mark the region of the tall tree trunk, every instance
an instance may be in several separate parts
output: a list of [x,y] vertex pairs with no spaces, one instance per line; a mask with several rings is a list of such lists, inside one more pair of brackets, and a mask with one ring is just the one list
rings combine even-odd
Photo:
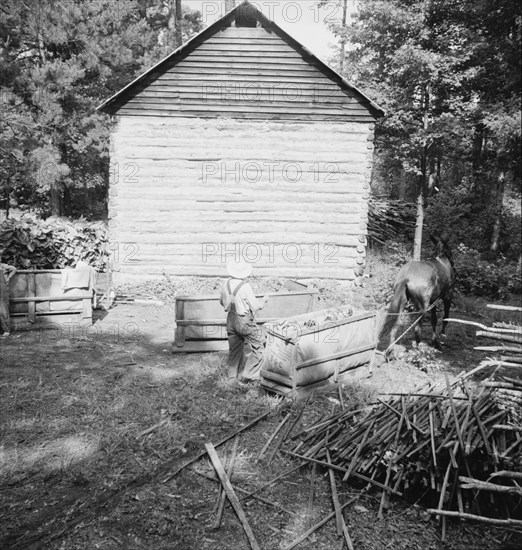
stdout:
[[344,33],[346,29],[347,15],[347,0],[343,0],[343,4],[342,27],[342,32],[343,32],[340,44],[340,57],[339,61],[340,69],[340,74],[343,74],[344,68],[345,55],[346,41],[345,35]]
[[183,44],[182,32],[182,15],[181,0],[175,0],[175,30],[176,46],[179,47]]
[[[413,261],[420,261],[421,257],[422,241],[424,218],[424,209],[425,199],[428,189],[428,162],[429,144],[425,140],[421,158],[421,174],[419,178],[417,194],[417,206],[416,225],[414,239]],[[430,104],[431,82],[427,82],[424,91],[424,106],[423,129],[427,132],[429,128],[429,112]]]
[[62,188],[63,191],[62,196],[62,215],[67,216],[71,216],[72,209],[71,192],[71,188],[67,185],[63,185]]
[[496,254],[499,248],[500,231],[502,220],[502,215],[505,187],[505,170],[502,168],[497,179],[497,184],[495,206],[495,220],[493,226],[493,230],[490,245],[490,251]]
[[59,217],[62,215],[62,184],[59,180],[51,184],[50,196],[51,202],[51,215]]

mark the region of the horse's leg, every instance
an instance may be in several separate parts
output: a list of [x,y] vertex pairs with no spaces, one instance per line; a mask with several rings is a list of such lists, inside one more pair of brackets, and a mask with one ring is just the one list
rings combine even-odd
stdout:
[[432,345],[436,346],[438,342],[437,333],[437,311],[436,306],[432,303],[433,306],[431,310],[431,314],[432,336]]
[[451,289],[443,300],[444,308],[444,313],[442,325],[441,335],[445,335],[445,333],[446,327],[448,323],[446,319],[450,318],[449,317],[450,309],[452,301],[452,297],[453,293]]
[[410,293],[410,299],[418,313],[420,317],[416,319],[418,319],[414,329],[415,340],[418,346],[421,341],[422,329],[422,325],[423,319],[427,309],[424,300],[414,293]]

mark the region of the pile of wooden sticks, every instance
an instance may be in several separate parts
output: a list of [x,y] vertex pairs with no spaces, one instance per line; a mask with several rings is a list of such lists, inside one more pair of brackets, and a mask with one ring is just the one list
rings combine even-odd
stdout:
[[451,515],[477,519],[502,525],[522,526],[522,458],[522,423],[511,403],[499,398],[498,390],[508,386],[518,407],[522,398],[522,381],[514,379],[492,378],[473,392],[462,377],[450,384],[448,378],[442,387],[433,386],[407,394],[394,394],[386,401],[381,400],[368,410],[342,411],[303,430],[291,439],[298,441],[290,451],[291,455],[335,470],[343,474],[343,480],[378,486],[382,491],[380,516],[390,495],[405,495],[417,499],[424,495],[438,505],[429,511],[442,517],[444,537],[446,516]]

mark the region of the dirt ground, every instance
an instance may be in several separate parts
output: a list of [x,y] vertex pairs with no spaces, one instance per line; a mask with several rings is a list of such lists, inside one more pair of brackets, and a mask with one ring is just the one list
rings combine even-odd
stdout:
[[[218,491],[212,466],[206,455],[174,475],[177,470],[204,450],[205,442],[218,442],[266,411],[269,415],[241,434],[232,480],[235,486],[248,492],[296,466],[296,462],[280,452],[271,458],[271,449],[257,462],[258,453],[286,413],[301,406],[261,392],[256,386],[231,385],[225,380],[225,353],[173,354],[174,312],[173,306],[118,305],[108,312],[100,312],[93,327],[74,325],[18,332],[1,341],[0,396],[1,427],[0,472],[3,499],[0,508],[0,544],[2,548],[100,549],[239,550],[251,548],[236,515],[227,503],[220,528],[213,529]],[[353,498],[344,515],[356,550],[405,549],[493,549],[521,547],[521,536],[509,530],[468,523],[449,522],[447,542],[441,543],[439,526],[420,503],[393,501],[382,520],[377,519],[380,495],[374,492],[361,493],[338,479],[342,503]],[[311,469],[304,466],[259,492],[264,501],[251,498],[241,502],[260,547],[264,550],[283,549],[333,510],[327,472],[317,470],[314,499],[309,506]],[[411,351],[410,342],[394,362],[380,364],[369,378],[343,389],[344,403],[354,407],[378,394],[410,390],[423,382],[470,370],[484,358],[484,353],[472,349],[478,343],[473,326],[451,325],[442,351]],[[331,520],[296,547],[303,550],[327,550],[344,548]],[[315,396],[309,401],[299,425],[306,425],[339,407],[338,394]],[[481,302],[460,300],[453,316],[487,323],[502,319],[502,314],[489,312]],[[232,447],[232,440],[217,449],[223,464]]]

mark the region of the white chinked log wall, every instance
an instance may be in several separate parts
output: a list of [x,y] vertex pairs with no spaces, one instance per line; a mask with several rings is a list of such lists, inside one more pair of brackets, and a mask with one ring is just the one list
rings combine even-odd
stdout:
[[112,178],[109,203],[109,226],[113,252],[115,283],[141,280],[169,275],[225,275],[225,259],[238,256],[254,263],[256,275],[302,278],[333,278],[354,280],[361,275],[365,257],[369,183],[373,150],[373,123],[351,122],[310,122],[160,117],[150,116],[121,116],[112,135],[111,150]]

